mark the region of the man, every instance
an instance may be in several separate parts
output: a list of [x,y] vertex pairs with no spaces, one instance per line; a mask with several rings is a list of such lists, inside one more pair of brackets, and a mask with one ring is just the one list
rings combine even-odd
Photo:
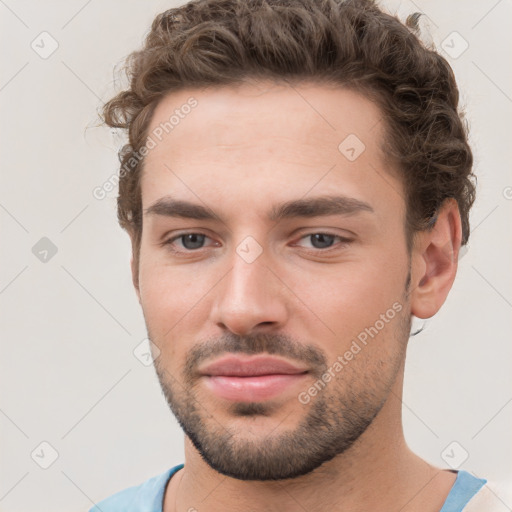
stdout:
[[321,511],[450,511],[475,509],[484,494],[486,481],[466,473],[436,468],[408,450],[401,425],[403,373],[412,317],[431,318],[442,306],[456,276],[459,249],[469,237],[468,213],[473,202],[472,157],[458,105],[458,89],[447,61],[421,44],[414,33],[415,15],[407,27],[369,1],[315,0],[198,0],[157,15],[142,51],[132,53],[127,64],[132,84],[103,107],[107,125],[128,129],[129,143],[122,151],[118,203],[119,221],[132,237],[132,278],[144,315],[160,385],[185,434],[185,463],[100,502],[92,511]]

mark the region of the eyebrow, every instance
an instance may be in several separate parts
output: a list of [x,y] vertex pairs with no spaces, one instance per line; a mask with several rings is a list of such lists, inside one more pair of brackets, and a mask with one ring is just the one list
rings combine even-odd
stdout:
[[[337,215],[349,216],[364,212],[374,213],[374,209],[367,203],[357,199],[344,196],[322,196],[310,198],[293,200],[272,207],[267,219],[274,222],[287,218],[311,218],[320,216]],[[204,206],[186,201],[175,199],[169,196],[161,198],[143,212],[147,215],[155,215],[202,220],[221,220],[211,209]]]

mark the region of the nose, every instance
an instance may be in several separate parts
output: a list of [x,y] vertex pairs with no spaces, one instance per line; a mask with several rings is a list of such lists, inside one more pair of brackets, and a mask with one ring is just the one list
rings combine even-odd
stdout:
[[286,323],[288,312],[286,305],[284,285],[269,268],[266,260],[262,255],[255,261],[249,263],[236,253],[233,256],[231,269],[225,276],[216,288],[216,293],[211,312],[211,319],[217,326],[240,336],[253,334],[259,331],[271,331],[278,330]]

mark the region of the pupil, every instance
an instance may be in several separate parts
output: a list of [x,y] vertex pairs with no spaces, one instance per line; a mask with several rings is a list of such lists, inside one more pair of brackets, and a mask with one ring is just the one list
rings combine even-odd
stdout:
[[318,234],[311,235],[312,245],[316,248],[323,248],[330,247],[332,244],[334,240],[334,235],[329,235],[320,233]]
[[203,245],[204,241],[205,235],[197,234],[190,234],[182,236],[182,240],[183,246],[188,249],[195,249],[199,248]]

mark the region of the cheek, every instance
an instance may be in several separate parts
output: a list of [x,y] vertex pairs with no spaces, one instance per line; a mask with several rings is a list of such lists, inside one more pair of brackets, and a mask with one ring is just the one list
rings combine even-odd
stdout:
[[197,338],[195,330],[199,330],[201,325],[204,325],[204,317],[201,312],[205,307],[200,297],[206,294],[188,278],[179,270],[154,266],[148,266],[141,272],[140,283],[141,303],[147,328],[151,341],[156,344],[160,351],[160,365],[175,378],[180,379],[180,370],[188,348]]
[[150,312],[158,317],[163,317],[167,318],[167,323],[172,323],[172,320],[183,316],[200,298],[202,293],[204,294],[199,282],[195,283],[186,277],[185,273],[169,269],[169,268],[156,267],[140,273],[140,284],[141,300],[145,306],[146,311]]
[[310,275],[304,272],[295,275],[294,293],[303,301],[312,315],[320,320],[331,332],[333,341],[331,351],[345,350],[358,335],[378,322],[377,327],[382,327],[381,315],[385,315],[385,326],[379,330],[379,338],[390,335],[396,324],[397,310],[404,310],[404,288],[407,272],[407,258],[394,253],[384,257],[380,256],[370,257],[364,260],[350,262],[345,265],[333,266],[331,271],[316,272]]
[[175,350],[186,350],[188,339],[192,343],[197,340],[200,331],[204,329],[212,304],[214,289],[219,280],[219,273],[188,264],[176,265],[170,265],[162,261],[162,256],[148,254],[146,258],[142,255],[139,276],[139,283],[141,303],[145,320],[153,342],[161,349],[166,358],[173,356],[180,358]]
[[191,285],[189,280],[187,284],[187,273],[165,265],[154,257],[149,256],[142,256],[139,274],[139,284],[141,301],[146,319],[152,328],[153,332],[159,332],[170,329],[186,312],[186,308],[190,308],[190,300],[189,296],[195,294],[198,288]]

